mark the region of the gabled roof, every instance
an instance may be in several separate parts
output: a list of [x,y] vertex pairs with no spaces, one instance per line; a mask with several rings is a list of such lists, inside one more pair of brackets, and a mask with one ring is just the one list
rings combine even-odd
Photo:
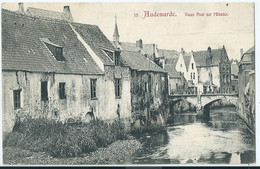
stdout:
[[142,54],[146,54],[151,56],[155,53],[156,47],[156,45],[154,44],[143,44],[143,49],[141,50]]
[[143,48],[141,49],[135,45],[137,44],[135,43],[123,42],[119,42],[119,45],[121,50],[132,51],[142,51],[140,52],[144,55],[146,54],[152,56],[156,49],[156,45],[154,44],[142,44]]
[[237,64],[231,64],[231,74],[236,75],[238,75],[239,69]]
[[131,51],[122,50],[121,53],[121,57],[123,62],[132,69],[140,71],[149,71],[158,72],[162,72],[166,73],[162,68],[143,55],[142,54],[141,52]]
[[72,16],[66,16],[63,12],[59,12],[53,11],[42,9],[30,7],[28,7],[26,13],[26,14],[34,17],[51,18],[51,19],[66,20],[73,21]]
[[[206,61],[207,56],[209,56],[209,54],[207,50],[203,50],[205,51],[194,51],[193,55],[197,66],[207,66]],[[212,57],[212,64],[210,65],[218,65],[220,62],[222,49],[211,49]]]
[[158,48],[158,53],[159,57],[164,57],[165,59],[172,58],[178,58],[179,57],[179,53],[177,51],[173,50],[159,49]]
[[177,71],[175,67],[177,65],[175,64],[165,64],[165,71],[168,72],[169,77],[172,78],[181,78],[181,73]]
[[[79,41],[76,35],[71,28],[68,22],[53,20],[48,20],[41,18],[37,18],[23,15],[3,9],[2,10],[2,70],[15,70],[37,72],[53,72],[57,73],[80,74],[103,74],[96,63],[83,45]],[[63,56],[67,61],[57,61],[41,39],[42,38],[47,38],[52,43],[63,47]]]
[[183,56],[185,64],[187,71],[189,69],[189,65],[191,58],[192,53],[184,53]]
[[140,51],[140,50],[137,46],[136,48],[136,43],[123,42],[119,42],[119,45],[121,50],[132,51]]
[[107,56],[103,50],[106,49],[111,51],[115,51],[119,50],[115,48],[115,47],[107,38],[99,28],[98,26],[92,25],[83,24],[77,23],[70,23],[83,39],[91,48],[102,61],[104,64],[105,65],[114,65],[114,62]]
[[178,59],[179,58],[168,58],[166,59],[165,60],[165,64],[174,64],[176,66]]

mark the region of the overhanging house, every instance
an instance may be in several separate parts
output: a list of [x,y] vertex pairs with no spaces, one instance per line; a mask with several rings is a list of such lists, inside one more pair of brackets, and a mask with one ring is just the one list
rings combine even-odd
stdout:
[[[132,51],[128,51],[122,50],[121,52],[122,62],[126,65],[130,67],[131,71],[131,110],[134,121],[139,120],[134,126],[138,128],[143,125],[143,127],[149,127],[149,124],[160,124],[164,123],[164,120],[167,115],[168,111],[168,86],[167,72],[142,54],[141,52]],[[140,119],[140,124],[138,123]]]

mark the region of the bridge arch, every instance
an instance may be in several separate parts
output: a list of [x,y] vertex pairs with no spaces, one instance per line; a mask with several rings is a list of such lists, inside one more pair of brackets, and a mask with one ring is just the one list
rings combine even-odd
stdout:
[[225,102],[226,103],[233,105],[237,108],[236,109],[238,108],[238,98],[236,97],[230,97],[220,96],[222,97],[218,97],[213,99],[205,100],[206,99],[202,100],[201,101],[201,105],[202,107],[206,107],[209,106],[215,102],[220,101],[220,100]]

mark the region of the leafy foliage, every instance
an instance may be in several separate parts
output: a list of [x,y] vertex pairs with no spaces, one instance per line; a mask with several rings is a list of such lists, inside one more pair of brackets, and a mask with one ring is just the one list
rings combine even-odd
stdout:
[[93,151],[100,147],[105,147],[117,140],[121,140],[126,139],[127,136],[124,129],[124,124],[120,120],[116,120],[110,124],[98,119],[85,124],[77,125],[71,125],[44,118],[39,118],[35,119],[28,117],[22,121],[23,122],[18,121],[15,129],[12,133],[9,133],[4,141],[4,146],[16,147],[37,152],[45,152],[54,157],[72,157],[81,156],[86,153]]

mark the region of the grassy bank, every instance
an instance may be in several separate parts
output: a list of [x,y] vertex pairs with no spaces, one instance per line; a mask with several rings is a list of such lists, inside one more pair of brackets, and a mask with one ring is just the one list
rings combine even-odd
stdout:
[[93,152],[87,153],[80,157],[66,158],[55,158],[43,152],[33,152],[29,150],[24,150],[19,148],[13,147],[5,147],[3,150],[3,164],[20,165],[84,165],[91,164],[89,165],[102,164],[125,164],[129,163],[128,161],[131,157],[134,152],[141,148],[141,143],[135,140],[119,140],[104,148],[100,148]]
[[[43,118],[32,119],[31,117],[28,117],[21,122],[17,122],[12,133],[9,133],[6,137],[3,144],[4,148],[11,148],[24,150],[28,150],[28,152],[43,152],[48,156],[56,158],[82,157],[86,154],[95,151],[99,148],[106,147],[111,144],[119,140],[123,140],[127,139],[127,135],[124,129],[124,125],[121,121],[117,120],[110,124],[103,122],[105,121],[99,120],[91,121],[90,123],[82,124],[75,124],[71,125]],[[4,153],[11,152],[8,151]]]

